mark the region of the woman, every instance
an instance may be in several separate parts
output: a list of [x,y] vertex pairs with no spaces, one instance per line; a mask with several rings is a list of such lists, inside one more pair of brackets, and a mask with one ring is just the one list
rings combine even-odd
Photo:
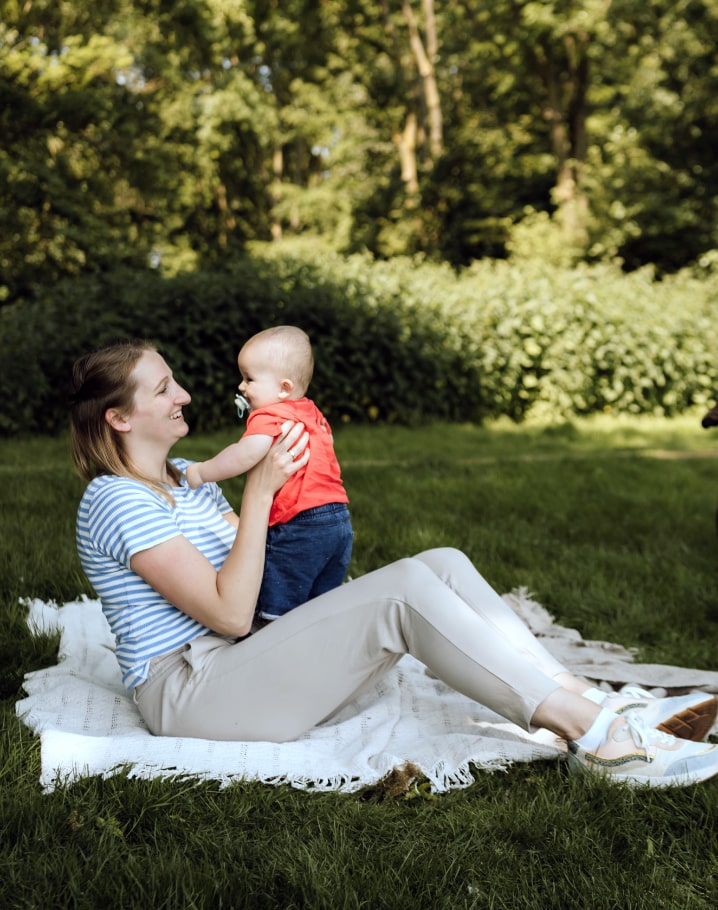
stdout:
[[713,725],[718,702],[705,694],[657,700],[639,690],[630,697],[604,694],[573,676],[545,650],[458,550],[438,548],[388,565],[318,597],[252,634],[253,618],[262,575],[268,517],[275,492],[312,457],[302,424],[288,425],[263,460],[248,473],[238,517],[213,483],[191,490],[184,477],[188,461],[168,458],[172,445],[189,432],[182,410],[191,400],[156,349],[141,341],[107,346],[76,361],[73,372],[72,445],[75,468],[89,483],[78,510],[77,543],[82,566],[100,597],[115,640],[124,681],[153,734],[228,740],[287,741],[330,718],[349,700],[409,652],[447,684],[527,729],[547,728],[567,741],[572,768],[601,772],[626,783],[668,786],[698,782],[718,773],[718,747],[698,742]]

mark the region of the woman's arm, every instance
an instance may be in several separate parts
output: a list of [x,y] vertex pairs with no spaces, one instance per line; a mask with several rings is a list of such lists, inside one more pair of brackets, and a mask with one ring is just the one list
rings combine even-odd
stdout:
[[[263,572],[268,518],[274,495],[289,477],[306,464],[309,458],[308,437],[302,423],[297,423],[285,434],[279,437],[266,456],[248,473],[240,511],[236,538],[223,566],[217,571],[198,549],[182,535],[134,555],[130,561],[131,568],[172,604],[217,633],[240,637],[250,632]],[[289,448],[298,455],[294,459],[289,453]]]

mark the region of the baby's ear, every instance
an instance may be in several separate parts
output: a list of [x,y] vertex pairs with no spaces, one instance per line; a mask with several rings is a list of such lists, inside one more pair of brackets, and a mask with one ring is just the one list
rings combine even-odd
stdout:
[[294,383],[291,379],[285,378],[280,381],[280,385],[279,398],[283,400],[289,397],[293,391],[294,387]]

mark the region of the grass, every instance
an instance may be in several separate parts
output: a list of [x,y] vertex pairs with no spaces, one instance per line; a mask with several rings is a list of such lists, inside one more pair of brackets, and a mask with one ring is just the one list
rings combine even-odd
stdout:
[[[89,591],[73,549],[74,511],[83,486],[70,472],[66,439],[0,440],[1,507],[0,512],[0,685],[3,713],[0,776],[0,906],[11,908],[405,908],[551,908],[712,910],[718,903],[718,779],[687,789],[646,793],[568,776],[556,761],[516,767],[505,773],[479,773],[471,788],[439,796],[384,786],[356,795],[318,794],[251,784],[234,785],[224,790],[211,783],[87,779],[46,796],[39,791],[39,744],[13,716],[24,673],[55,660],[57,641],[29,636],[18,597],[33,596],[61,601]],[[578,628],[583,635],[639,648],[641,660],[714,668],[718,637],[716,505],[718,488],[718,437],[701,430],[695,417],[671,421],[600,419],[559,427],[521,426],[346,427],[335,438],[350,493],[356,538],[352,575],[426,547],[447,544],[462,547],[499,591],[525,584],[562,623]],[[185,439],[180,453],[200,457],[229,441],[229,434]],[[239,499],[241,480],[224,485],[231,500]]]

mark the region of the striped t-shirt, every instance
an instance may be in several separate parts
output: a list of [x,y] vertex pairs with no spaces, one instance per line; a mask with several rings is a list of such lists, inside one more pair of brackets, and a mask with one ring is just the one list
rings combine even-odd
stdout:
[[188,460],[172,459],[182,473],[181,487],[172,489],[175,506],[137,480],[113,475],[103,475],[90,481],[79,505],[76,528],[77,548],[82,566],[102,602],[102,608],[116,640],[116,653],[125,685],[131,689],[146,679],[150,659],[175,649],[210,630],[168,602],[130,568],[130,559],[137,553],[182,535],[197,547],[217,570],[223,565],[237,532],[223,516],[232,510],[217,484],[207,483],[192,491],[184,476]]

